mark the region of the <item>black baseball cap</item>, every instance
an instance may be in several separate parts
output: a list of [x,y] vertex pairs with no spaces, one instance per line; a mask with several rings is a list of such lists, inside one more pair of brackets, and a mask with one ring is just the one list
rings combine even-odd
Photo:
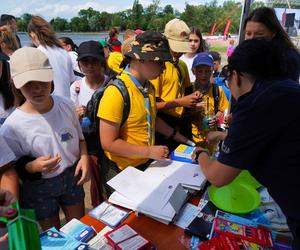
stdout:
[[99,42],[90,40],[92,41],[90,41],[82,42],[79,46],[77,50],[78,56],[77,61],[78,61],[85,57],[93,57],[99,60],[101,60],[105,59],[103,47]]

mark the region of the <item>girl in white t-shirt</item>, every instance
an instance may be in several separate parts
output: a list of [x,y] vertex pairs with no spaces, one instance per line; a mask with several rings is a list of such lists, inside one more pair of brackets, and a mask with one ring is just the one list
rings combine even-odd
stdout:
[[104,71],[105,71],[107,67],[104,52],[102,45],[98,42],[94,41],[88,41],[80,44],[77,50],[78,56],[78,63],[81,70],[85,75],[81,80],[76,81],[72,84],[70,88],[71,96],[72,101],[75,103],[77,113],[80,119],[84,115],[88,101],[90,100],[94,92],[101,86],[108,81],[108,77],[104,75]]
[[46,55],[39,50],[34,48],[25,47],[16,51],[11,58],[11,73],[14,83],[14,90],[17,108],[6,120],[0,131],[18,159],[24,156],[30,156],[34,158],[25,165],[25,170],[30,174],[34,175],[34,178],[27,178],[23,180],[23,207],[35,209],[37,219],[43,230],[53,226],[60,228],[59,207],[63,208],[67,222],[73,218],[80,219],[84,214],[84,193],[82,184],[89,180],[89,160],[87,154],[86,144],[72,102],[68,99],[50,94],[52,86],[53,72]]
[[70,86],[76,79],[73,70],[72,62],[70,57],[66,51],[62,47],[61,43],[56,37],[55,32],[50,24],[45,20],[39,16],[33,16],[28,26],[28,34],[31,39],[33,44],[40,50],[47,55],[51,66],[53,70],[53,74],[54,90],[53,94],[66,97],[70,97]]
[[194,82],[195,80],[195,76],[192,71],[192,66],[194,58],[196,57],[198,53],[203,52],[206,50],[205,45],[205,41],[202,37],[202,35],[200,29],[192,27],[191,30],[189,37],[189,39],[190,47],[192,51],[193,52],[184,54],[179,58],[186,63],[188,69],[189,75],[191,82]]
[[71,38],[67,37],[60,37],[59,40],[60,41],[62,46],[68,53],[72,61],[73,69],[75,76],[79,76],[80,78],[84,76],[81,71],[78,65],[77,59],[78,57],[77,51],[78,47],[73,41]]

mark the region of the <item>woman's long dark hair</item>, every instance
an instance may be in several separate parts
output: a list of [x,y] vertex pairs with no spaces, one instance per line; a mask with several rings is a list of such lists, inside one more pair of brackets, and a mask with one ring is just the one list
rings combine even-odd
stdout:
[[260,7],[253,10],[245,20],[244,25],[244,31],[246,28],[246,24],[250,21],[261,23],[266,26],[268,30],[275,34],[274,38],[277,39],[288,46],[288,47],[296,50],[299,55],[299,53],[297,49],[280,23],[273,8],[264,7]]
[[196,53],[205,52],[206,50],[205,42],[202,36],[200,29],[195,27],[191,27],[191,33],[189,34],[194,34],[200,38],[200,43],[199,47],[196,52]]
[[72,51],[73,51],[77,52],[78,46],[74,43],[72,39],[68,37],[59,37],[59,41],[60,40],[64,43],[68,45],[71,45]]
[[2,61],[2,74],[0,80],[0,93],[2,94],[4,102],[4,109],[6,110],[14,106],[14,96],[12,92],[12,83],[10,79],[10,73],[9,66],[8,62],[4,61]]

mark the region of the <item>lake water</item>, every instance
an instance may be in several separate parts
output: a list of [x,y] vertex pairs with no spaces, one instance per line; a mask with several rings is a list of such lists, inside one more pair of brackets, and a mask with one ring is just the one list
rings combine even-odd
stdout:
[[[64,37],[69,37],[73,40],[75,44],[79,45],[81,43],[85,41],[94,40],[96,41],[108,39],[108,33],[76,33],[78,34],[70,33],[57,33],[57,38],[61,37],[66,36]],[[31,45],[31,41],[27,33],[20,32],[18,35],[21,41],[22,46],[29,46]],[[121,34],[119,38],[121,42],[123,37]]]

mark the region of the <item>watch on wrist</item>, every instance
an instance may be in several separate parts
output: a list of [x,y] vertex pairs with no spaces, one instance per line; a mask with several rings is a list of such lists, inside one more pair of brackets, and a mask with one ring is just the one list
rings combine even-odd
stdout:
[[201,149],[195,153],[195,160],[198,160],[199,155],[204,152],[209,156],[209,154],[208,150],[204,149]]

